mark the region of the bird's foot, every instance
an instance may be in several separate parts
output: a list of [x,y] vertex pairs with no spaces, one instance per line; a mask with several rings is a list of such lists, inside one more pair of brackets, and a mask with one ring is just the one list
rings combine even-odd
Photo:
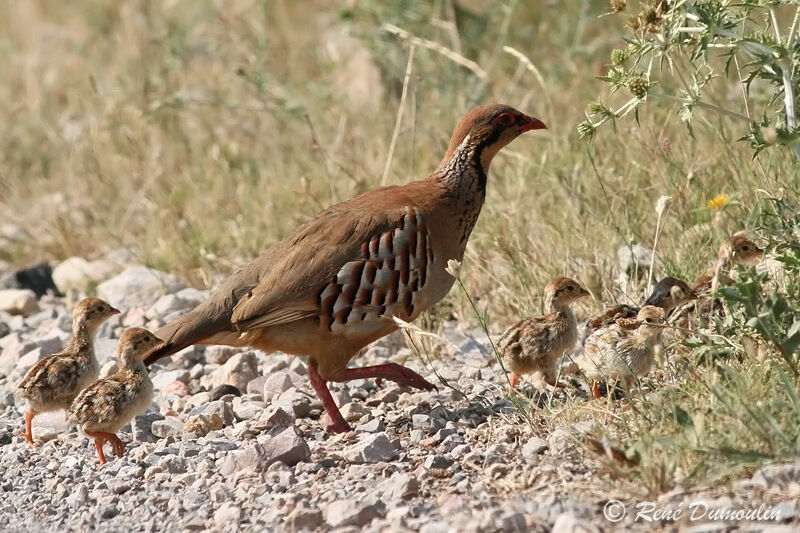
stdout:
[[511,388],[516,388],[517,385],[520,378],[520,375],[514,372],[513,371],[510,375],[509,379]]
[[329,433],[346,433],[352,431],[351,427],[340,415],[339,419],[330,424],[326,425],[326,431]]
[[593,381],[592,384],[592,395],[596,398],[601,398],[602,396],[600,392],[599,387],[597,381]]
[[344,377],[340,379],[336,379],[333,381],[347,381],[355,379],[370,378],[375,378],[378,385],[385,379],[392,381],[402,386],[403,385],[423,390],[439,390],[436,386],[428,381],[416,372],[410,369],[395,363],[389,363],[385,364],[358,368],[346,369]]

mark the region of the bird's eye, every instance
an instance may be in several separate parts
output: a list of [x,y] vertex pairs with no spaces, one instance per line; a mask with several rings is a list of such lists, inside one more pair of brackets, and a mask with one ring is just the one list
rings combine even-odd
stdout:
[[97,309],[97,311],[102,312],[106,311],[105,310],[105,307],[101,305]]
[[506,112],[499,115],[497,119],[498,123],[504,126],[510,126],[514,124],[516,120],[515,116],[512,113]]
[[645,320],[647,323],[651,323],[654,321],[650,318],[646,318]]
[[151,340],[152,339],[148,336],[147,336],[144,338],[145,342],[150,342]]
[[573,286],[569,286],[566,288],[570,291],[574,291],[574,287]]
[[749,250],[749,246],[745,245],[741,247],[743,251],[747,251]]

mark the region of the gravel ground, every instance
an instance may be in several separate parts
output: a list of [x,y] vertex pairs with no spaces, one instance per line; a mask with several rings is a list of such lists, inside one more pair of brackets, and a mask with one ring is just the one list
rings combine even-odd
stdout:
[[[38,416],[33,425],[39,446],[31,450],[21,436],[25,406],[14,400],[14,387],[32,364],[63,346],[71,327],[71,312],[64,299],[18,292],[0,291],[0,307],[25,315],[0,314],[0,528],[9,531],[192,531],[299,531],[303,530],[372,531],[553,531],[566,532],[661,528],[691,531],[797,531],[799,522],[800,464],[771,466],[732,486],[699,494],[668,493],[656,502],[659,508],[688,508],[692,501],[705,500],[710,509],[755,508],[762,502],[782,514],[779,520],[753,522],[732,520],[701,523],[684,519],[654,523],[633,519],[633,502],[628,502],[628,516],[616,524],[604,518],[604,507],[613,494],[613,481],[603,477],[579,439],[591,423],[537,430],[519,419],[500,385],[502,373],[480,332],[446,324],[441,335],[450,343],[434,362],[436,370],[452,387],[442,385],[436,393],[421,393],[362,380],[332,386],[333,395],[356,431],[343,435],[326,435],[324,413],[306,378],[305,362],[300,358],[222,347],[190,347],[150,371],[157,391],[152,407],[121,432],[127,454],[119,460],[107,449],[108,464],[99,466],[92,442],[65,422],[63,411]],[[78,263],[75,258],[55,267],[53,278],[61,291],[74,293],[100,281],[97,294],[124,311],[101,328],[96,346],[104,373],[113,372],[116,340],[125,327],[142,326],[153,329],[203,300],[207,293],[185,288],[173,277],[135,266],[122,269],[119,252],[87,270],[66,269]],[[410,366],[435,383],[439,379],[404,347],[403,338],[397,333],[377,343],[353,362],[359,366],[392,360]],[[105,280],[89,276],[103,268]]]

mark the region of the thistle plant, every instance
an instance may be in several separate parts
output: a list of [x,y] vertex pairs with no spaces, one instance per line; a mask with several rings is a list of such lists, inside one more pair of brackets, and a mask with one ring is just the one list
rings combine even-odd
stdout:
[[[612,0],[610,15],[627,16],[629,33],[624,39],[627,47],[612,50],[607,74],[599,79],[610,85],[612,94],[624,88],[630,97],[617,108],[598,101],[587,106],[587,119],[577,126],[580,137],[592,139],[601,125],[632,115],[638,122],[640,110],[646,103],[667,102],[675,105],[680,118],[692,134],[693,119],[699,110],[721,114],[741,121],[741,141],[747,141],[754,150],[754,157],[767,147],[779,145],[790,147],[800,159],[800,127],[797,115],[797,82],[800,75],[800,39],[797,34],[800,23],[800,6],[793,0],[653,0],[638,3],[639,13],[631,14],[635,6]],[[737,84],[741,86],[741,105],[715,103],[712,89],[722,84]]]

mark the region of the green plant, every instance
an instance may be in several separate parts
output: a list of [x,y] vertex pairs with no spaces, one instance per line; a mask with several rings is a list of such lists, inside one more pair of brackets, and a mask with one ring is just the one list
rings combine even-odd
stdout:
[[[790,13],[788,6],[797,3],[783,0],[739,1],[723,0],[654,0],[640,3],[641,11],[628,19],[629,35],[625,38],[626,48],[612,50],[608,74],[599,78],[610,86],[612,94],[624,87],[632,97],[616,108],[600,102],[591,103],[587,109],[587,119],[578,126],[580,137],[592,138],[599,126],[632,114],[638,122],[641,107],[646,103],[663,101],[677,103],[680,117],[691,132],[697,109],[709,110],[744,122],[742,139],[749,142],[756,155],[769,146],[780,145],[791,147],[800,159],[800,128],[798,124],[796,87],[800,69],[800,40],[797,35],[800,18],[800,6]],[[726,89],[725,83],[741,85],[741,99],[737,106],[730,102],[718,103],[718,93]],[[782,24],[779,12],[784,7],[788,24]],[[612,2],[613,11],[620,12],[618,2]]]

